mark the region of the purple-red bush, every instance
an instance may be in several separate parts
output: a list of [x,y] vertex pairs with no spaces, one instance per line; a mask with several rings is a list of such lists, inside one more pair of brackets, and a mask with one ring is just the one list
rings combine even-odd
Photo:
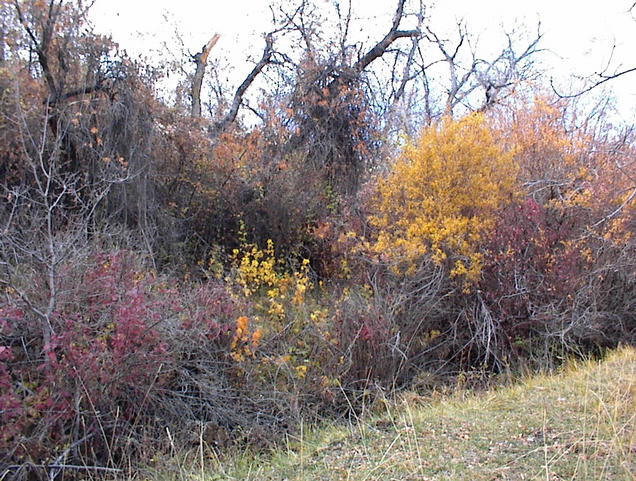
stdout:
[[[39,462],[75,443],[74,455],[114,462],[124,457],[138,455],[142,446],[134,443],[144,431],[152,429],[154,416],[164,417],[172,409],[164,405],[161,393],[175,385],[177,375],[192,355],[224,358],[238,307],[222,286],[208,284],[195,289],[191,295],[185,290],[169,285],[142,266],[138,257],[128,251],[95,254],[64,267],[58,291],[57,309],[51,319],[53,333],[46,344],[34,313],[10,289],[4,297],[0,317],[0,382],[3,388],[0,399],[3,425],[0,449],[8,455],[3,460]],[[36,299],[38,292],[31,292],[31,297]]]

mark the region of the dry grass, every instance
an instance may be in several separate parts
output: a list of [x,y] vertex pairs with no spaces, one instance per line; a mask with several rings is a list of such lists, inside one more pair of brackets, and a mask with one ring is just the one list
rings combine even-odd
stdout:
[[220,460],[206,445],[172,471],[153,472],[151,476],[158,479],[299,480],[560,480],[636,480],[636,447],[634,438],[636,422],[636,349],[622,348],[611,354],[603,361],[573,362],[556,374],[534,376],[508,387],[481,394],[459,392],[452,395],[427,398],[411,395],[392,405],[386,404],[386,412],[378,416],[364,416],[348,425],[321,427],[307,433],[302,428],[298,437],[289,439],[286,447],[266,456],[253,457],[248,452]]

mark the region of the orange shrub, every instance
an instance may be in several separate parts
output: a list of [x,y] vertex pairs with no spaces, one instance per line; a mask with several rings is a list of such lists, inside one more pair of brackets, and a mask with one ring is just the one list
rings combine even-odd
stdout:
[[400,269],[405,269],[407,274],[412,273],[422,256],[430,256],[436,264],[450,262],[450,276],[462,276],[467,282],[476,282],[481,271],[482,257],[479,247],[484,236],[494,225],[494,212],[514,196],[516,170],[510,153],[505,153],[495,142],[483,115],[474,114],[457,121],[447,119],[436,126],[425,129],[416,143],[408,143],[387,177],[379,181],[377,190],[371,201],[369,221],[378,234],[370,248]]

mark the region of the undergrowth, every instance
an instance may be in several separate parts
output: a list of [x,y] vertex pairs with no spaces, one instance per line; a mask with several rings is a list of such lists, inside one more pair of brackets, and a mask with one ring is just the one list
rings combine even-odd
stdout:
[[423,396],[404,393],[397,402],[382,402],[383,413],[366,412],[347,423],[302,428],[296,436],[290,436],[284,446],[264,456],[244,451],[222,459],[214,448],[202,443],[195,451],[177,454],[158,469],[151,469],[138,477],[166,480],[339,480],[596,480],[634,480],[636,475],[635,453],[636,399],[636,350],[625,347],[612,352],[602,361],[572,361],[555,373],[526,377],[507,387],[501,387],[482,393],[458,390],[451,394]]

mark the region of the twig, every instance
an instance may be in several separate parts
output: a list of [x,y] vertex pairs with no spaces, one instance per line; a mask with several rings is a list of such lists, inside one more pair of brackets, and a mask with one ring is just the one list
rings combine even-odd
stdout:
[[[124,470],[117,468],[112,468],[101,466],[69,465],[71,464],[30,464],[29,462],[28,467],[47,470],[50,469],[64,469],[80,471],[95,471],[117,473],[122,473]],[[5,470],[0,477],[1,480],[9,472],[18,470],[24,467],[24,465],[10,465],[5,468]]]
[[85,441],[91,438],[94,435],[91,433],[84,436],[78,440],[74,442],[69,446],[59,455],[51,465],[48,465],[49,469],[51,470],[49,476],[49,480],[54,480],[57,476],[62,468],[59,468],[59,466],[64,466],[63,462],[71,451]]

